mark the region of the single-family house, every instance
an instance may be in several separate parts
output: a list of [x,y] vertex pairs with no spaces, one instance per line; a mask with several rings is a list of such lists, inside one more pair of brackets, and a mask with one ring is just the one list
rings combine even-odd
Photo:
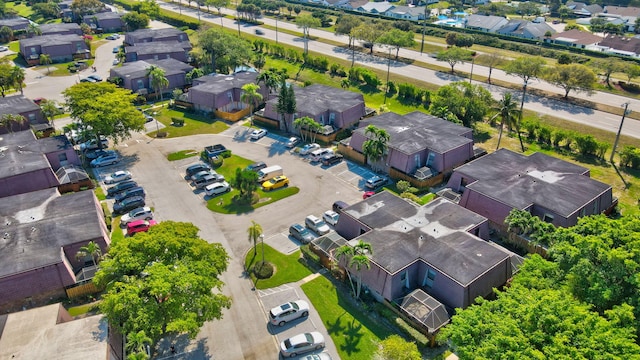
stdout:
[[614,35],[608,35],[598,44],[601,49],[605,52],[623,56],[638,57],[640,56],[640,38],[636,37],[629,37]]
[[78,250],[93,240],[105,252],[110,242],[110,233],[107,228],[101,206],[93,191],[83,191],[61,195],[55,187],[6,197],[0,201],[0,220],[3,225],[3,235],[0,239],[1,248],[0,257],[0,307],[13,307],[58,297],[66,296],[65,288],[77,284],[80,274],[90,275],[90,271],[81,271],[87,267],[95,271],[91,257],[77,257]]
[[161,42],[155,42],[141,43],[131,46],[125,46],[125,61],[130,62],[144,60],[156,60],[172,58],[185,63],[189,61],[189,53],[192,48],[190,42],[166,41]]
[[124,23],[122,20],[123,13],[119,13],[110,11],[105,11],[94,14],[88,15],[83,16],[83,22],[89,25],[95,31],[99,33],[108,32],[118,32],[124,30]]
[[349,10],[355,10],[369,2],[369,0],[346,0],[348,1],[342,3],[338,5],[336,5],[337,8]]
[[280,130],[292,132],[299,130],[294,129],[293,122],[296,118],[305,117],[309,117],[325,127],[324,135],[334,133],[340,130],[349,128],[355,125],[360,119],[366,115],[364,99],[362,94],[319,84],[316,84],[304,87],[293,86],[297,105],[296,113],[291,116],[285,116],[277,112],[277,107],[278,97],[265,102],[264,117],[270,119],[278,121]]
[[73,0],[63,0],[57,3],[57,4],[60,11],[60,16],[62,19],[66,19],[71,22],[74,18],[73,9],[72,11],[71,6],[73,2]]
[[80,27],[77,23],[52,23],[50,24],[43,24],[39,25],[40,30],[42,36],[51,35],[84,35]]
[[348,0],[324,0],[322,1],[328,5],[325,6],[336,8],[338,8],[348,3]]
[[535,153],[528,156],[505,149],[501,149],[493,153],[481,157],[455,169],[446,186],[462,194],[458,204],[489,219],[495,228],[504,230],[504,220],[512,209],[525,210],[547,222],[560,227],[570,227],[577,223],[578,218],[610,211],[616,206],[611,186],[590,178],[588,169],[566,161],[540,153]]
[[572,11],[574,15],[582,17],[590,17],[602,12],[603,8],[597,4],[587,4],[582,2],[569,1],[565,5]]
[[[206,113],[222,112],[231,113],[246,109],[247,105],[240,100],[243,92],[242,87],[247,84],[257,83],[258,73],[246,71],[227,75],[223,74],[209,75],[198,78],[193,80],[193,85],[189,90],[187,94],[187,101],[193,104],[195,109]],[[259,91],[265,100],[267,98],[267,88],[261,82]]]
[[87,59],[91,58],[91,53],[83,37],[78,35],[46,35],[25,39],[19,40],[20,52],[29,65],[36,65],[40,63],[40,55],[45,54],[49,55],[52,62],[68,62],[76,58]]
[[74,319],[60,302],[41,307],[0,315],[0,322],[3,326],[0,332],[0,359],[54,359],[77,360],[93,359],[98,360],[122,359],[122,336],[111,331],[107,319],[102,315],[95,315]]
[[384,15],[392,18],[405,20],[416,21],[425,19],[425,6],[397,6],[385,12]]
[[386,0],[381,2],[369,2],[361,6],[356,9],[357,11],[364,12],[372,14],[383,14],[392,9],[396,6]]
[[605,15],[608,17],[614,17],[619,18],[623,20],[625,24],[626,31],[631,32],[635,32],[637,18],[640,17],[640,7],[625,7],[605,5],[603,11],[599,16]]
[[498,34],[529,39],[544,39],[549,34],[554,34],[555,30],[545,22],[539,22],[537,23],[526,20],[517,19],[513,20],[509,20],[509,22],[496,32]]
[[155,93],[155,89],[153,89],[149,80],[148,71],[151,66],[156,66],[164,70],[169,85],[162,90],[164,92],[170,92],[176,88],[180,89],[184,88],[187,83],[186,78],[186,74],[193,70],[193,67],[185,63],[169,57],[168,59],[127,62],[120,67],[113,67],[110,71],[110,78],[119,78],[123,81],[120,83],[122,87],[143,95]]
[[[372,252],[367,254],[370,260],[370,268],[353,272],[376,298],[398,303],[415,289],[420,289],[449,308],[464,308],[472,304],[477,297],[485,297],[491,295],[494,288],[504,285],[516,270],[511,261],[516,255],[489,241],[489,226],[486,218],[442,198],[438,198],[422,206],[386,191],[384,191],[343,209],[336,227],[336,232],[348,241],[350,247],[362,240],[372,246]],[[342,266],[346,266],[344,259],[339,259]]]
[[497,16],[489,15],[482,15],[472,14],[466,17],[465,28],[490,33],[494,33],[496,32],[508,23],[508,21],[506,18]]
[[183,31],[176,28],[164,28],[160,29],[141,29],[131,32],[125,34],[124,44],[131,46],[142,43],[174,41],[181,42],[189,42],[188,35]]
[[408,175],[414,175],[418,169],[425,167],[429,169],[432,175],[447,172],[473,158],[474,154],[472,133],[472,129],[420,112],[416,111],[405,115],[389,112],[360,121],[359,128],[354,131],[348,145],[357,152],[363,154],[363,144],[367,140],[366,127],[370,125],[386,130],[390,138],[387,144],[387,156],[376,163],[387,171],[392,168]]
[[0,19],[0,28],[4,27],[8,27],[10,29],[15,32],[24,31],[26,31],[29,26],[30,22],[28,19],[21,17],[11,17],[13,18],[8,18]]
[[602,37],[583,31],[576,29],[571,30],[557,33],[548,38],[545,38],[545,42],[583,49],[597,50],[597,46],[603,39]]
[[80,159],[68,139],[62,135],[40,139],[37,139],[32,131],[20,131],[1,135],[0,140],[0,198],[59,186],[60,182],[55,173],[60,167],[67,165],[81,165]]
[[0,98],[0,117],[3,115],[20,115],[27,121],[23,123],[11,123],[7,129],[7,126],[0,126],[0,134],[8,132],[19,131],[28,129],[32,126],[40,124],[48,124],[42,113],[41,108],[31,100],[22,95],[13,95]]

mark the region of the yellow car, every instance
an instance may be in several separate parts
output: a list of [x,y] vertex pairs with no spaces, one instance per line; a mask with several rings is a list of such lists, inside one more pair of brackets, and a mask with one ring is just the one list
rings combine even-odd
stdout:
[[262,186],[264,191],[268,191],[276,189],[287,186],[289,185],[289,181],[287,177],[285,176],[277,176],[263,183]]

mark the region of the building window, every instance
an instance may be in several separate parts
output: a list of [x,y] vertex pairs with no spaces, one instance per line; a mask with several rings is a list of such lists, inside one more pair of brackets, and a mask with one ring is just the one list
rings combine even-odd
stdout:
[[158,55],[154,55],[154,60],[158,60]]
[[179,40],[182,41],[184,40],[184,34],[180,34],[179,36]]
[[593,207],[593,213],[594,215],[599,213],[599,202],[597,199],[595,202],[594,200]]
[[402,285],[406,288],[409,288],[409,280],[408,271],[404,271],[401,276],[401,280],[404,284]]
[[30,113],[29,115],[28,113],[28,119],[30,122],[34,122],[36,119],[36,115],[34,113]]
[[231,99],[232,101],[233,95],[231,91],[230,90],[229,92],[228,90],[227,95],[230,101]]
[[415,166],[418,168],[422,167],[420,165],[420,154],[415,154],[414,157]]
[[330,113],[329,116],[329,124],[333,125],[335,121],[335,113]]
[[545,222],[549,223],[553,223],[554,219],[554,216],[550,214],[546,213],[545,213],[542,220]]
[[586,208],[582,208],[580,212],[580,213],[579,217],[585,217],[586,215]]
[[138,89],[142,89],[144,88],[144,84],[143,80],[139,80],[141,79],[137,80],[138,88]]
[[433,287],[433,283],[436,276],[436,272],[434,270],[430,269],[429,269],[425,275],[424,281],[423,282],[423,286],[424,286],[430,289]]
[[67,155],[66,153],[60,153],[59,155],[58,153],[58,158],[60,163],[66,162],[68,160]]

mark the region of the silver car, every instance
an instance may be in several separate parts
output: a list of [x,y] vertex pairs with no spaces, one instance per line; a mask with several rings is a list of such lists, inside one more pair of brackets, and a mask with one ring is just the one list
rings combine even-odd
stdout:
[[309,333],[302,333],[287,339],[281,342],[280,347],[281,354],[285,357],[294,357],[299,354],[315,350],[319,350],[325,347],[325,341],[323,335],[318,332],[311,332]]
[[305,221],[305,225],[310,229],[317,233],[317,234],[322,235],[326,234],[331,231],[330,230],[329,226],[322,220],[317,217],[313,215],[310,215],[306,217]]
[[126,226],[130,222],[138,220],[153,220],[153,213],[150,207],[141,207],[133,210],[126,214],[121,217],[121,225]]

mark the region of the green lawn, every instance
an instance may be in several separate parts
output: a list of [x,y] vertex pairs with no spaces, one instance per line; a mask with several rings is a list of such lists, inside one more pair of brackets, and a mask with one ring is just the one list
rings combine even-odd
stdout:
[[182,160],[183,159],[195,156],[199,156],[200,152],[196,150],[180,150],[182,151],[175,152],[168,155],[167,158],[170,161]]
[[120,216],[113,218],[111,240],[112,242],[117,241],[124,239],[124,233],[121,227],[120,226]]
[[71,316],[76,316],[88,313],[88,312],[92,311],[97,308],[97,304],[83,304],[85,305],[81,305],[69,308],[68,311]]
[[31,7],[27,5],[27,3],[23,1],[22,3],[16,5],[15,2],[7,2],[6,5],[7,9],[11,9],[17,12],[18,15],[22,17],[28,18],[34,14],[34,13]]
[[[265,261],[273,264],[275,268],[274,274],[271,278],[258,280],[251,274],[252,279],[257,289],[264,289],[276,287],[283,284],[295,282],[300,280],[311,274],[311,271],[301,263],[301,254],[299,250],[289,255],[282,254],[268,245],[264,244],[264,255]],[[255,256],[253,248],[248,252],[245,259],[245,268],[250,269],[254,264],[262,261],[262,252],[263,244],[258,240]]]
[[[170,138],[200,134],[217,134],[225,130],[229,127],[224,121],[217,119],[212,119],[201,115],[165,108],[160,109],[155,109],[153,115],[157,120],[167,127],[160,131],[166,131],[169,139]],[[172,118],[177,118],[184,119],[184,126],[176,126],[172,125]],[[148,135],[154,137],[157,131],[153,131]]]
[[102,187],[98,186],[97,186],[96,187],[94,190],[95,193],[97,198],[101,201],[106,200],[106,195],[105,195],[103,190]]
[[376,350],[376,343],[395,333],[390,329],[382,326],[369,318],[368,314],[364,313],[361,309],[353,305],[352,301],[334,287],[332,283],[324,277],[319,277],[303,285],[302,289],[309,298],[322,320],[338,351],[340,358],[354,360],[371,360]]

